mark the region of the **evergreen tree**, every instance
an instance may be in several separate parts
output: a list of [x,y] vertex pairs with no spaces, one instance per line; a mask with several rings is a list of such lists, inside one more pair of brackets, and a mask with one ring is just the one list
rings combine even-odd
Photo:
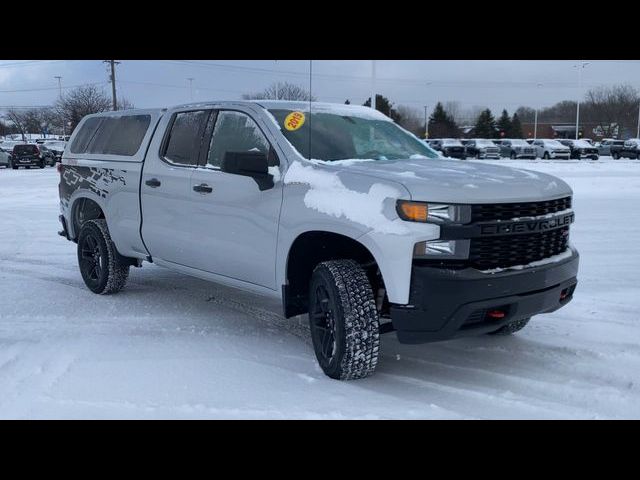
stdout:
[[475,128],[475,136],[478,138],[485,138],[490,139],[496,137],[496,124],[495,120],[489,108],[481,112],[476,123]]
[[505,108],[502,112],[501,116],[498,120],[496,124],[497,130],[495,138],[512,138],[512,124],[511,119],[506,109]]
[[[401,120],[401,116],[393,107],[393,105],[389,99],[380,94],[376,94],[376,109],[385,115],[389,117],[397,123]],[[371,98],[370,96],[363,105],[369,107],[371,106]]]
[[430,138],[456,138],[460,136],[460,131],[454,120],[444,109],[443,105],[439,102],[438,102],[432,114],[429,118],[429,127],[428,129]]
[[511,122],[511,138],[524,138],[524,136],[520,119],[517,113],[514,113]]

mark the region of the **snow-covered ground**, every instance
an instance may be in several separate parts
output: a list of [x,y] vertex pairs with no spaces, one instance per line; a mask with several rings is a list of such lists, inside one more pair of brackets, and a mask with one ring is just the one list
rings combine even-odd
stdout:
[[640,161],[605,161],[496,161],[490,162],[552,173],[566,180],[575,189],[576,222],[572,228],[572,240],[581,252],[581,268],[574,302],[552,314],[536,317],[525,330],[510,338],[487,336],[419,346],[400,345],[392,334],[383,336],[381,361],[373,378],[342,383],[326,378],[317,366],[303,321],[283,320],[258,299],[150,265],[132,271],[128,287],[117,296],[95,296],[85,288],[76,265],[75,245],[58,236],[58,178],[55,169],[17,171],[0,169],[0,418],[640,418],[640,200]]

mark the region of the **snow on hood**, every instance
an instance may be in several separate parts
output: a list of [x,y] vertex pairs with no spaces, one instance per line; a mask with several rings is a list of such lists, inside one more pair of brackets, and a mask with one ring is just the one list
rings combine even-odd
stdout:
[[342,182],[337,173],[312,166],[306,166],[299,162],[292,162],[285,176],[285,184],[305,184],[309,186],[304,198],[304,202],[307,207],[338,218],[343,217],[369,228],[378,233],[403,235],[408,232],[408,228],[401,222],[392,220],[383,214],[385,200],[389,198],[396,199],[401,195],[400,191],[393,187],[382,183],[372,183],[366,192],[361,192],[349,189]]
[[335,166],[347,169],[353,173],[359,173],[402,184],[410,191],[412,199],[423,201],[461,203],[498,203],[534,201],[557,198],[571,194],[572,190],[565,182],[556,177],[543,173],[471,161],[438,158],[438,159],[416,159],[364,162]]

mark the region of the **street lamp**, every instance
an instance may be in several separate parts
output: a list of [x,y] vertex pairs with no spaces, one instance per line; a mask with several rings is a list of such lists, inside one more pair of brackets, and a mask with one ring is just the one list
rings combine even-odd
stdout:
[[[535,110],[534,129],[534,140],[537,139],[537,133],[538,115],[538,107],[536,107]],[[538,83],[537,86],[538,88],[542,87],[542,84]]]
[[[428,139],[429,135],[428,128],[428,106],[426,105],[424,106],[425,112],[425,139]],[[426,86],[430,86],[432,83],[433,82],[428,82],[427,81]]]
[[582,95],[582,70],[591,63],[589,62],[582,62],[579,64],[573,67],[578,69],[578,82],[579,96],[577,102],[577,109],[576,124],[575,139],[578,140],[579,136],[579,125],[580,103]]
[[189,80],[190,86],[190,99],[193,103],[193,82],[194,78],[192,77],[187,78],[188,82]]
[[[59,98],[61,101],[62,97],[62,87],[61,82],[62,76],[54,76],[54,78],[58,80],[59,90]],[[66,131],[64,117],[62,122],[63,134],[63,138],[66,137]]]

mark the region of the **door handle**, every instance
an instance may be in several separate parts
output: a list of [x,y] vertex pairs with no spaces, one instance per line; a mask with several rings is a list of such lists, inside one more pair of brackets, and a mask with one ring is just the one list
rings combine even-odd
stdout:
[[193,190],[199,193],[206,194],[214,192],[212,187],[207,185],[208,184],[201,184],[199,185],[193,186]]
[[158,179],[154,178],[151,179],[146,181],[145,180],[145,184],[150,187],[155,188],[159,187],[161,184],[161,183]]

